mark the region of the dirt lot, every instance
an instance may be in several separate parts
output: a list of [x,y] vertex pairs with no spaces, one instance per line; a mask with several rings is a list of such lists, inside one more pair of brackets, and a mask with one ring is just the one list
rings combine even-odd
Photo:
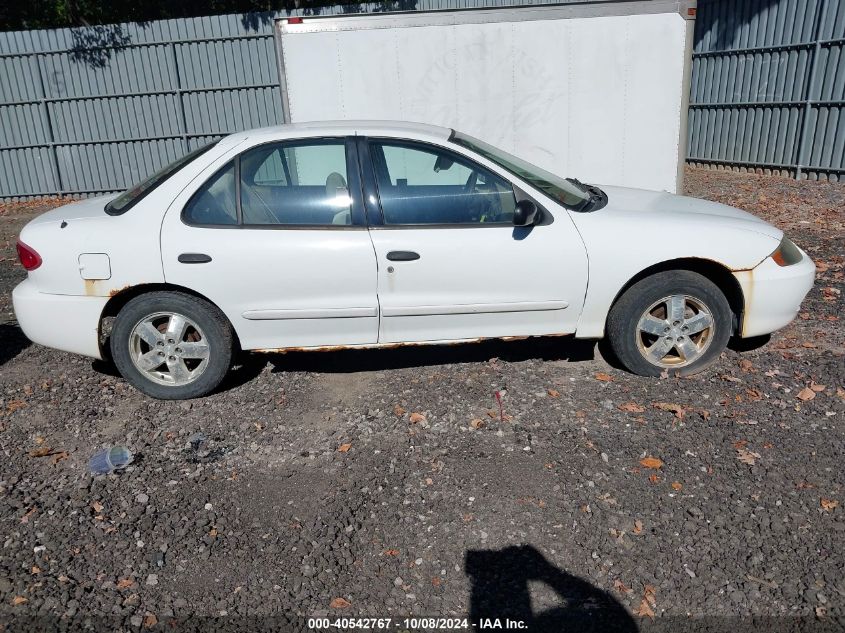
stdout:
[[[845,268],[845,186],[692,169],[686,183],[690,194],[741,206],[780,225],[818,261],[820,274],[799,319],[759,350],[726,352],[713,370],[692,378],[654,380],[632,376],[605,363],[592,344],[567,340],[544,340],[459,347],[247,357],[220,393],[191,402],[160,402],[141,396],[103,364],[29,344],[14,323],[9,292],[24,275],[13,254],[16,233],[44,204],[0,207],[0,540],[0,630],[80,629],[83,623],[102,630],[158,629],[185,628],[304,630],[307,616],[393,618],[390,629],[437,629],[429,623],[403,621],[407,616],[520,619],[539,630],[840,631],[845,621],[845,330],[841,316]],[[138,454],[135,464],[121,474],[93,478],[86,461],[99,447],[126,445]]]

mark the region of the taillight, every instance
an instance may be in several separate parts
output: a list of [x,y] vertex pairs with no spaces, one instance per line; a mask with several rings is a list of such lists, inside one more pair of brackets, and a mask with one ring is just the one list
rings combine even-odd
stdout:
[[28,271],[36,270],[42,263],[42,258],[33,248],[20,241],[19,240],[16,245],[17,253],[22,266]]

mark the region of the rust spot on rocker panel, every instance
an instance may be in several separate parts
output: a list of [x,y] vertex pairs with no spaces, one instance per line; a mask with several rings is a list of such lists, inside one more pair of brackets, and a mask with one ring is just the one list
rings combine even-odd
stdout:
[[403,347],[437,346],[437,345],[452,346],[498,340],[506,342],[525,340],[533,338],[544,338],[569,336],[573,333],[555,333],[539,335],[492,337],[481,337],[444,342],[432,341],[422,341],[416,342],[350,345],[343,345],[300,347],[265,348],[249,350],[258,353],[273,353],[284,354],[290,352],[327,352],[362,349],[395,349]]

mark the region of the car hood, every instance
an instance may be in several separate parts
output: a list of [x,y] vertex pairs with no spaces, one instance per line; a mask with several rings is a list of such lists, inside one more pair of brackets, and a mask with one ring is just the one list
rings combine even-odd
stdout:
[[667,221],[673,217],[682,217],[689,219],[711,220],[715,223],[724,223],[735,228],[757,232],[778,240],[782,239],[783,233],[780,229],[749,213],[724,204],[664,192],[614,186],[598,185],[608,196],[607,211],[629,214],[647,214],[666,215]]
[[108,217],[104,210],[107,203],[118,196],[120,194],[110,194],[112,195],[94,197],[81,200],[53,209],[42,214],[33,219],[29,224],[57,223],[84,220],[88,220],[98,218]]

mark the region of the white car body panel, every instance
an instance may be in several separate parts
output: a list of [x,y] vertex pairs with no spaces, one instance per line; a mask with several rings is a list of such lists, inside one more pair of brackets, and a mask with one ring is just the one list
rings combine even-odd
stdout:
[[[49,252],[51,256],[43,258],[43,264],[29,275],[42,292],[54,294],[96,296],[108,297],[113,291],[136,284],[163,282],[160,264],[153,255],[159,250],[157,231],[150,230],[150,217],[142,214],[108,217],[102,209],[113,196],[82,200],[50,211],[38,217],[21,231],[21,240],[41,252]],[[92,254],[108,257],[109,274],[106,278],[88,267],[87,273],[81,269]]]
[[[237,332],[242,348],[247,349],[374,344],[378,342],[378,306],[375,272],[376,264],[371,242],[366,230],[331,231],[325,230],[224,229],[189,227],[182,224],[180,217],[181,206],[174,206],[166,216],[162,229],[162,253],[166,282],[189,288],[201,294],[221,308]],[[210,264],[186,265],[177,261],[178,253],[201,252],[212,256]]]
[[767,334],[782,328],[795,319],[800,309],[801,302],[813,285],[815,274],[815,265],[808,255],[802,249],[803,261],[788,267],[780,267],[770,258],[765,259],[762,263],[750,270],[736,271],[734,275],[742,289],[745,300],[745,309],[740,327],[741,337],[749,337]]
[[[164,283],[160,252],[160,226],[165,211],[178,193],[188,185],[208,164],[203,161],[196,161],[189,164],[163,183],[130,212],[116,216],[109,216],[104,211],[105,206],[115,195],[84,199],[49,211],[39,216],[26,225],[20,235],[20,239],[40,253],[48,252],[39,268],[29,273],[29,277],[42,293],[72,295],[109,297],[127,288],[142,284]],[[84,279],[80,269],[79,256],[88,253],[105,254],[109,257],[110,277],[104,280]],[[212,160],[221,154],[232,153],[235,146],[243,141],[243,135],[233,135],[223,139],[204,158]]]
[[[448,141],[450,130],[431,126],[385,122],[341,122],[289,125],[231,135],[170,177],[123,215],[109,216],[103,210],[108,198],[89,199],[52,210],[28,223],[20,239],[42,255],[43,261],[13,293],[15,311],[26,335],[39,344],[98,358],[101,317],[111,297],[146,286],[185,288],[217,304],[230,321],[244,349],[271,349],[386,346],[568,333],[584,338],[602,337],[609,308],[628,281],[650,267],[677,259],[709,260],[732,272],[746,299],[739,332],[744,337],[770,332],[791,322],[813,281],[814,265],[807,255],[796,265],[780,267],[770,257],[783,236],[782,231],[751,215],[728,206],[657,192],[607,187],[608,206],[589,213],[574,213],[483,157]],[[181,211],[193,193],[234,156],[257,144],[289,138],[358,136],[419,140],[461,153],[517,185],[544,208],[554,219],[529,228],[504,226],[430,227],[340,227],[327,230],[300,227],[246,228],[199,228],[182,223]],[[209,253],[213,261],[200,266],[177,263],[179,253]],[[386,261],[390,250],[412,250],[422,255],[417,261]]]
[[[574,331],[586,287],[587,261],[584,247],[567,214],[561,212],[550,225],[533,226],[530,231],[513,227],[496,227],[379,229],[371,231],[379,264],[378,292],[382,315],[379,341],[384,343],[411,342],[570,333]],[[413,251],[419,253],[420,260],[391,262],[385,258],[389,251]]]
[[[659,192],[603,186],[609,198],[608,206],[593,213],[571,213],[572,218],[589,248],[590,262],[590,282],[576,334],[580,338],[603,337],[606,318],[611,305],[628,281],[647,268],[677,259],[703,259],[719,264],[731,271],[746,271],[754,268],[776,249],[783,236],[783,232],[748,213],[722,204]],[[624,232],[618,229],[624,224]]]
[[27,279],[16,286],[12,293],[13,305],[16,317],[23,332],[31,341],[44,346],[98,359],[103,359],[99,343],[99,332],[101,315],[108,301],[108,297],[95,297],[53,294],[41,292],[32,279]]

